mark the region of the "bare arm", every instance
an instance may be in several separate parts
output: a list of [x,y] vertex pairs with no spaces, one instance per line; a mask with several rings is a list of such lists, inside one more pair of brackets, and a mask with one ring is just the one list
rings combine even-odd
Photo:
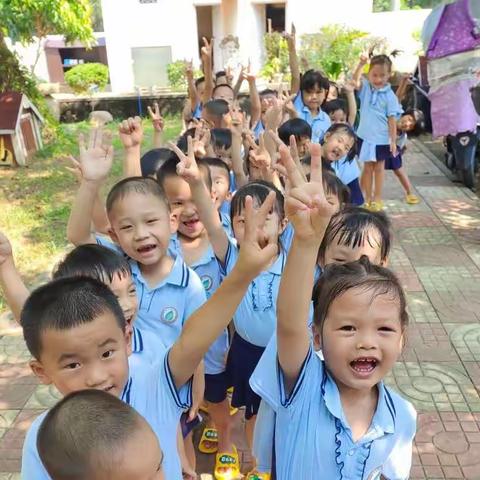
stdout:
[[[163,145],[164,120],[160,113],[158,102],[154,102],[153,110],[149,105],[148,109],[149,115],[152,122],[153,128],[153,148],[161,148]],[[141,175],[141,168],[140,173]]]
[[406,95],[409,83],[409,81],[410,75],[407,75],[403,76],[398,87],[396,91],[396,95],[400,103],[403,101]]
[[352,127],[354,124],[356,119],[357,113],[357,103],[355,98],[354,87],[354,82],[352,81],[343,88],[346,92],[348,109],[348,117],[347,121]]
[[286,200],[286,213],[294,228],[295,234],[282,277],[279,290],[277,305],[277,326],[278,358],[284,375],[287,391],[291,391],[297,379],[310,346],[310,340],[307,323],[309,313],[311,294],[314,282],[314,269],[319,247],[334,209],[326,200],[322,184],[321,146],[313,143],[310,150],[312,159],[310,182],[306,183],[303,176],[291,157],[287,147],[281,146],[280,151],[282,162],[286,169],[291,187]]
[[169,359],[169,364],[177,389],[188,381],[196,367],[214,341],[231,320],[250,283],[269,263],[277,252],[278,248],[273,239],[263,239],[268,242],[265,247],[260,246],[257,238],[264,224],[266,216],[273,206],[275,194],[271,192],[261,207],[254,212],[252,197],[246,197],[245,214],[246,221],[245,230],[245,236],[236,265],[209,300],[190,316],[185,324],[180,337],[170,350]]
[[191,106],[192,111],[194,110],[197,104],[200,100],[195,84],[193,70],[192,62],[187,62],[185,68],[185,75],[187,80],[188,96]]
[[204,45],[201,49],[202,66],[204,74],[205,80],[205,87],[204,92],[202,96],[202,103],[205,104],[211,99],[214,85],[213,81],[212,68],[212,47],[213,39],[209,43],[207,39],[203,36],[203,41]]
[[237,80],[233,88],[234,93],[234,97],[235,99],[237,98],[241,88],[244,80],[245,80],[244,71],[244,67],[242,67],[242,68],[239,75]]
[[287,41],[289,54],[289,59],[291,75],[291,87],[290,92],[292,95],[298,93],[300,89],[300,72],[297,52],[296,49],[296,30],[294,25],[292,22],[291,30],[290,34],[286,33],[285,37]]
[[251,109],[250,113],[251,117],[251,127],[253,128],[257,123],[260,119],[261,115],[261,103],[260,98],[256,84],[256,77],[248,71],[247,75],[247,79],[249,86],[250,99]]
[[352,81],[353,79],[355,89],[357,90],[361,88],[361,78],[363,71],[364,68],[368,61],[368,57],[366,54],[362,54],[360,57],[359,63],[357,65],[352,75]]
[[203,180],[195,159],[193,148],[193,141],[190,136],[188,139],[188,155],[185,155],[175,144],[169,144],[180,159],[177,169],[178,174],[184,178],[189,184],[192,192],[192,196],[198,211],[199,216],[206,229],[212,247],[217,258],[224,263],[229,243],[227,235],[222,225],[219,214],[214,205],[213,200]]
[[235,177],[237,187],[240,187],[248,183],[248,178],[245,173],[244,164],[241,152],[242,146],[242,123],[235,107],[232,111],[232,124],[231,128],[232,136],[232,145],[231,149],[232,155],[232,167]]
[[82,171],[82,180],[73,204],[67,226],[67,239],[75,245],[95,242],[94,236],[91,230],[91,224],[96,200],[98,196],[100,188],[104,181],[108,177],[113,161],[113,149],[111,145],[111,137],[105,134],[100,129],[93,129],[90,134],[90,138],[87,147],[82,136],[79,141],[80,151],[79,163]]
[[392,116],[388,116],[388,125],[390,144],[390,150],[392,154],[392,155],[396,156],[397,152],[397,144],[396,146],[397,138],[397,122],[396,117]]
[[16,321],[20,323],[21,312],[24,304],[30,293],[20,276],[20,275],[14,263],[13,255],[11,245],[7,237],[0,231],[0,285],[8,305]]

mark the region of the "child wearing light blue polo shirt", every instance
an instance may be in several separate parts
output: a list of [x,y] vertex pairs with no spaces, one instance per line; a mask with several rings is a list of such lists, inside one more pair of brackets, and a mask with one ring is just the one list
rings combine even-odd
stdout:
[[[366,256],[355,262],[326,267],[313,292],[314,308],[313,344],[316,350],[321,348],[324,359],[315,354],[305,320],[308,316],[316,260],[321,240],[334,210],[323,194],[320,155],[312,156],[311,180],[307,184],[300,175],[290,176],[291,185],[288,214],[295,231],[279,290],[278,305],[277,348],[273,342],[268,346],[251,381],[253,387],[275,411],[275,434],[274,451],[276,478],[280,480],[297,478],[315,480],[322,471],[322,478],[348,478],[360,480],[382,478],[408,479],[410,470],[413,438],[415,434],[416,413],[411,404],[383,384],[383,380],[401,354],[408,320],[405,295],[399,282],[393,273],[383,267],[372,265]],[[304,448],[298,449],[299,441]],[[292,161],[291,170],[296,170]]]
[[388,55],[376,55],[371,57],[367,78],[361,78],[363,69],[369,59],[363,55],[353,75],[360,102],[360,121],[357,131],[359,139],[359,160],[365,162],[361,184],[366,196],[365,202],[367,207],[374,211],[383,209],[382,195],[384,176],[384,163],[391,155],[396,156],[397,152],[397,121],[403,110],[388,81],[392,70],[392,62]]
[[[187,322],[180,337],[155,365],[129,373],[127,358],[130,350],[130,332],[126,328],[125,316],[113,292],[105,285],[97,280],[85,277],[60,278],[38,289],[28,298],[22,311],[21,320],[25,341],[33,358],[31,365],[34,372],[44,384],[53,384],[63,395],[83,389],[100,389],[117,396],[136,409],[148,422],[158,437],[165,456],[164,465],[165,479],[178,480],[182,478],[175,440],[181,412],[191,404],[191,377],[196,367],[212,343],[228,323],[252,279],[271,262],[276,250],[271,244],[260,246],[254,232],[263,227],[268,212],[272,207],[274,198],[270,198],[254,213],[251,199],[247,207],[246,223],[247,234],[238,265],[224,281],[215,294]],[[40,461],[36,447],[36,437],[41,418],[33,424],[27,435],[22,458],[22,479],[27,480],[49,479]]]

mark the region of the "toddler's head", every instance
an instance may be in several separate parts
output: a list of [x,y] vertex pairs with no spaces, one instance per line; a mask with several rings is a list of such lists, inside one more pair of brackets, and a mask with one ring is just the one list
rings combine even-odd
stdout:
[[300,158],[304,157],[308,154],[312,131],[311,126],[305,120],[297,118],[287,120],[278,128],[278,135],[282,142],[289,145],[291,135],[295,136],[298,151]]
[[397,360],[403,347],[405,330],[408,324],[405,295],[398,279],[392,272],[383,267],[371,264],[367,257],[362,257],[359,261],[343,264],[332,264],[327,267],[317,283],[313,292],[314,312],[314,341],[317,348],[321,347],[327,369],[335,380],[341,394],[345,391],[360,390],[369,391],[384,379]]
[[[368,75],[367,76],[368,80],[372,86],[376,89],[380,89],[387,85],[392,73],[393,64],[391,59],[389,55],[383,54],[373,55],[370,58]],[[395,56],[397,52],[392,52],[391,56]]]
[[338,98],[340,93],[338,85],[335,82],[331,81],[330,82],[327,98],[327,102],[329,102]]
[[318,112],[322,107],[326,99],[329,89],[330,82],[321,72],[314,70],[309,70],[302,75],[300,84],[300,88],[302,95],[303,103],[313,112]]
[[201,99],[205,91],[205,77],[203,76],[195,80],[195,87],[198,95]]
[[408,133],[412,136],[417,136],[421,134],[425,131],[425,119],[424,115],[422,111],[418,109],[409,109],[404,112],[398,121],[397,126],[400,133]]
[[335,207],[335,212],[341,211],[340,210],[350,203],[350,191],[348,187],[337,177],[335,173],[324,168],[322,171],[322,181],[326,199],[329,203]]
[[163,480],[162,466],[163,455],[156,436],[145,419],[130,406],[112,395],[96,390],[83,390],[68,395],[49,411],[42,422],[38,432],[37,447],[40,458],[52,480],[103,480],[107,479],[126,480]]
[[[190,186],[187,181],[177,174],[177,166],[179,159],[174,153],[171,158],[164,163],[157,173],[157,179],[158,183],[163,190],[169,203],[172,214],[178,222],[178,234],[186,238],[193,240],[200,237],[205,231],[204,225],[200,220],[196,206],[193,200]],[[212,192],[212,181],[209,168],[202,159],[197,159],[197,163],[208,191]]]
[[172,152],[169,148],[155,148],[148,151],[141,157],[140,161],[141,173],[143,177],[150,177],[155,178],[156,172],[160,167],[170,156]]
[[52,275],[53,279],[80,276],[93,278],[107,285],[115,295],[121,307],[127,323],[127,326],[131,326],[136,315],[138,304],[135,285],[132,278],[131,269],[127,259],[119,254],[108,248],[97,244],[85,244],[75,248],[69,253],[65,257],[56,267]]
[[259,93],[261,104],[261,110],[262,114],[264,113],[271,107],[277,106],[278,102],[278,93],[276,90],[268,89],[268,88],[263,90]]
[[231,200],[230,183],[230,171],[226,163],[221,158],[207,157],[202,160],[209,166],[212,183],[212,191],[215,201],[215,206],[218,210],[225,201],[229,202]]
[[212,98],[215,100],[225,100],[230,107],[232,105],[235,98],[234,89],[227,83],[222,83],[216,85],[212,92]]
[[226,128],[230,127],[231,122],[231,118],[229,105],[227,101],[223,99],[214,99],[207,102],[204,106],[202,110],[202,118],[207,124],[211,128]]
[[245,232],[245,200],[247,196],[252,196],[254,208],[258,208],[265,200],[271,191],[275,192],[276,198],[273,209],[267,216],[263,229],[259,234],[262,238],[259,238],[259,243],[264,246],[268,239],[278,243],[281,234],[285,228],[286,222],[284,207],[284,198],[282,194],[272,183],[266,181],[258,180],[249,183],[239,188],[233,196],[231,204],[231,222],[235,237],[240,247],[243,241]]
[[345,263],[358,260],[365,255],[373,265],[386,266],[391,246],[391,238],[390,223],[387,216],[382,212],[371,212],[363,208],[354,206],[344,208],[332,217],[324,235],[319,251],[318,262],[321,267],[334,263]]
[[329,116],[333,124],[334,123],[345,123],[347,120],[347,106],[345,100],[338,98],[331,100],[327,101],[324,106],[323,109]]
[[173,229],[168,202],[161,188],[154,179],[141,177],[128,177],[115,184],[108,194],[106,202],[107,213],[110,223],[110,237],[120,246],[127,256],[146,266],[154,266],[159,264],[167,254],[171,234]]
[[30,365],[35,375],[45,384],[53,384],[63,395],[85,389],[102,390],[119,397],[128,379],[128,356],[131,352],[130,340],[131,336],[121,308],[114,293],[103,283],[91,278],[74,276],[69,278],[60,278],[52,281],[32,292],[24,305],[21,315],[21,324],[26,345],[33,358]]
[[322,144],[322,158],[329,162],[337,161],[345,157],[352,160],[356,154],[357,138],[355,133],[349,125],[345,123],[333,123],[326,132]]
[[231,170],[232,164],[231,154],[232,138],[232,133],[230,129],[226,128],[215,128],[211,130],[211,143],[216,157],[224,161]]

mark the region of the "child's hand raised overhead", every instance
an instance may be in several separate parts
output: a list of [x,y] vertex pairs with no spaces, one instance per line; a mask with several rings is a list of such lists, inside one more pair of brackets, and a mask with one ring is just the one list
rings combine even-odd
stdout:
[[133,118],[131,117],[124,121],[119,124],[119,133],[120,139],[125,149],[129,149],[137,147],[140,147],[143,137],[143,130],[141,118],[137,116]]
[[[272,160],[268,151],[265,145],[264,133],[259,135],[259,144],[254,143],[250,143],[250,147],[252,147],[250,154],[250,161],[258,168],[265,172],[267,172],[271,169],[272,165]],[[252,139],[249,139],[249,142],[252,142]]]
[[317,144],[310,144],[311,166],[310,181],[307,182],[301,169],[294,161],[288,148],[284,146],[280,147],[280,154],[282,163],[285,167],[287,177],[291,187],[285,201],[285,213],[293,225],[297,239],[304,241],[320,243],[331,217],[335,212],[334,207],[326,200],[322,179],[322,169],[321,146]]
[[189,183],[196,183],[201,181],[201,174],[196,161],[194,151],[194,142],[191,136],[188,136],[187,141],[188,146],[188,150],[187,155],[173,143],[169,141],[169,146],[176,154],[180,160],[176,167],[178,176],[179,174],[183,179]]
[[274,207],[275,199],[275,193],[271,191],[261,206],[254,206],[252,196],[247,196],[245,200],[244,221],[245,219],[245,233],[244,237],[235,269],[248,278],[254,278],[260,274],[270,263],[278,252],[278,245],[276,240],[266,234],[263,228],[267,217]]
[[12,247],[10,242],[7,236],[5,235],[0,231],[0,266],[1,266],[7,262],[13,260],[13,256]]
[[[157,102],[154,102],[153,106],[153,110],[149,105],[148,107],[148,111],[154,130],[159,132],[163,132],[164,126],[164,120],[160,113],[159,106]],[[135,119],[136,119],[140,117],[135,117]],[[141,143],[141,139],[140,137],[140,141]]]
[[100,127],[90,129],[88,143],[86,144],[83,134],[79,135],[79,148],[80,152],[78,164],[82,174],[83,181],[102,181],[107,178],[113,163],[113,157],[112,136],[109,131],[105,131]]
[[212,47],[213,41],[208,41],[206,37],[202,37],[203,45],[201,49],[201,57],[204,62],[207,61],[211,61],[212,55]]

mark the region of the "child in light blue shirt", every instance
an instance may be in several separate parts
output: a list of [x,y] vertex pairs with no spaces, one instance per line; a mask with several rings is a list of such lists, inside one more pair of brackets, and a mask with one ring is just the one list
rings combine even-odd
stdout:
[[[165,455],[164,466],[165,478],[178,480],[182,478],[180,464],[176,450],[176,433],[181,412],[191,404],[191,376],[211,344],[230,320],[249,283],[271,260],[276,251],[273,245],[260,245],[252,232],[262,228],[273,201],[271,197],[258,211],[254,213],[252,202],[248,204],[246,221],[248,229],[242,253],[237,266],[223,282],[216,293],[187,322],[180,337],[155,365],[130,373],[127,360],[130,350],[130,336],[121,307],[112,291],[106,286],[96,280],[84,277],[61,278],[41,287],[31,294],[22,311],[21,322],[27,346],[33,358],[31,368],[44,384],[53,384],[63,395],[83,389],[103,390],[119,397],[138,411],[147,421],[157,435]],[[41,420],[37,420],[27,435],[22,460],[22,478],[26,480],[50,479],[41,463],[36,446],[36,437]]]
[[388,55],[375,55],[370,58],[368,78],[361,78],[362,71],[368,60],[367,56],[362,56],[360,62],[353,75],[360,102],[360,121],[357,131],[359,139],[359,160],[365,162],[361,184],[366,196],[365,200],[367,207],[375,211],[383,209],[382,195],[384,176],[384,163],[391,155],[396,156],[397,150],[396,142],[397,136],[397,121],[403,110],[388,81],[392,70],[392,62]]
[[[287,212],[296,232],[288,257],[279,292],[277,336],[277,349],[272,341],[261,360],[256,375],[255,388],[275,411],[275,440],[276,478],[280,480],[295,478],[314,480],[320,471],[325,478],[342,478],[363,479],[380,477],[405,479],[409,477],[416,413],[410,404],[383,384],[383,380],[401,353],[408,320],[405,297],[398,279],[385,268],[372,265],[366,257],[351,263],[327,266],[313,293],[314,307],[313,343],[316,349],[321,348],[324,360],[315,354],[305,320],[308,316],[316,260],[321,240],[334,210],[323,194],[320,150],[312,158],[311,180],[307,183],[298,175],[290,175],[291,189],[286,202]],[[290,171],[297,169],[291,161]]]

